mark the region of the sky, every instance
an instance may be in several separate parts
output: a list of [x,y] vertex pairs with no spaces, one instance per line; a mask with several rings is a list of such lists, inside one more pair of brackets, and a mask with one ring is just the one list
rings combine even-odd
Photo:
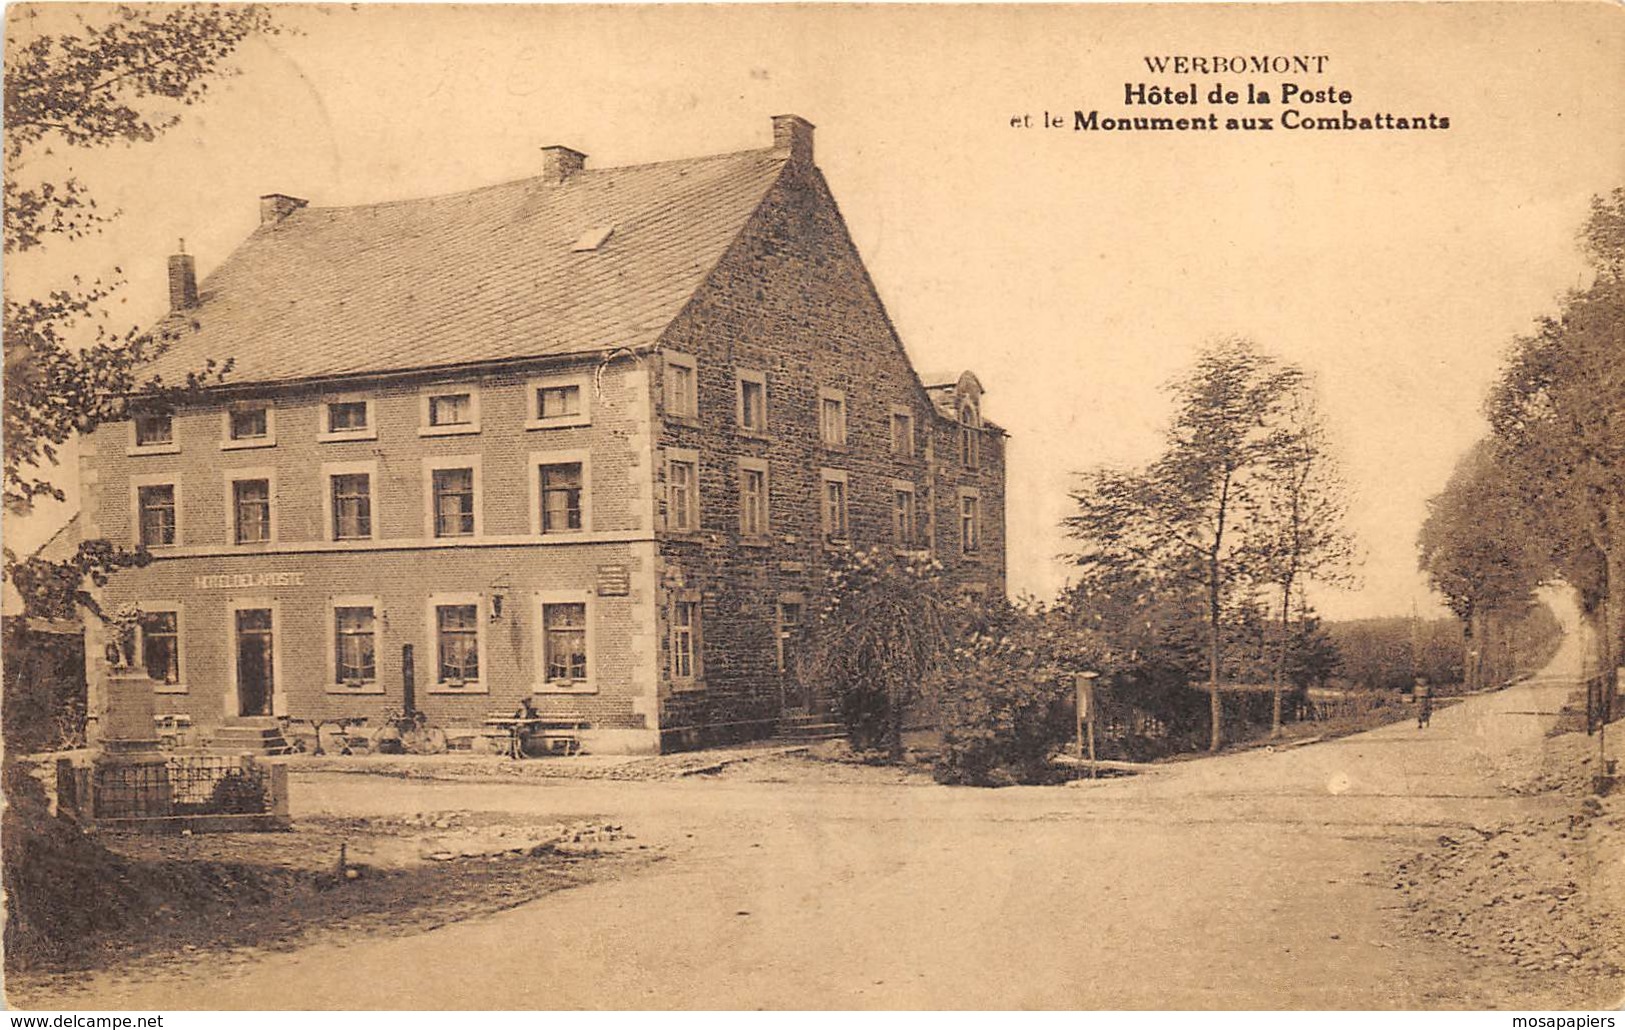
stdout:
[[[1149,460],[1171,411],[1165,387],[1210,339],[1241,334],[1312,373],[1353,498],[1349,524],[1364,550],[1358,587],[1313,594],[1321,613],[1336,619],[1441,610],[1416,567],[1415,534],[1454,463],[1486,428],[1480,407],[1508,345],[1587,277],[1575,236],[1593,196],[1625,182],[1625,12],[1610,4],[1441,5],[725,7],[346,6],[278,9],[285,33],[244,44],[233,75],[158,142],[38,158],[24,173],[71,167],[119,217],[102,235],[7,261],[9,297],[121,267],[128,280],[115,318],[144,324],[165,307],[165,261],[182,237],[205,277],[257,224],[259,195],[280,191],[326,207],[457,191],[537,174],[543,145],[568,144],[602,167],[769,146],[771,114],[798,113],[817,125],[816,156],[902,339],[922,372],[974,370],[986,388],[985,414],[1009,431],[1009,555],[1011,592],[1050,595],[1066,581],[1064,518],[1077,471]],[[1281,83],[1350,91],[1350,103],[1293,106],[1312,115],[1445,115],[1449,130],[1152,133],[1073,131],[1072,113],[1275,116],[1286,106],[1124,108],[1124,84],[1267,89],[1278,97]],[[1324,55],[1322,73],[1152,74],[1146,55],[1299,55]],[[61,523],[73,501],[6,524],[7,546],[28,549]],[[70,12],[11,7],[7,34],[18,37]],[[1062,115],[1061,128],[1041,128],[1045,110]]]

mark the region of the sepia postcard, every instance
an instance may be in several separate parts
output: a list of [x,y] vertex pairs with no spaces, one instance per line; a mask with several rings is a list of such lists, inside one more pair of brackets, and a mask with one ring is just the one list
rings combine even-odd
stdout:
[[4,1003],[36,1012],[491,1010],[1491,1010],[1601,1014],[1625,1002],[1625,239],[1625,14],[1607,3],[1258,4],[288,5],[17,3],[5,10]]

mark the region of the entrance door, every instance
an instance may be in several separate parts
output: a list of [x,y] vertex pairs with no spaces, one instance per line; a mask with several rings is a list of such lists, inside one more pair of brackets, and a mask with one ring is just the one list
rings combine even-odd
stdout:
[[802,605],[798,602],[783,601],[778,605],[777,636],[777,664],[781,683],[782,709],[790,715],[808,712],[812,705],[809,687],[802,670]]
[[272,714],[274,652],[272,613],[270,609],[242,609],[235,612],[235,624],[237,644],[237,682],[240,716],[266,716]]

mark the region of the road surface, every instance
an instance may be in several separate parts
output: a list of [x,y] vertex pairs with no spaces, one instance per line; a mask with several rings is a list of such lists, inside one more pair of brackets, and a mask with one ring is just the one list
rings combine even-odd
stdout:
[[1536,1008],[1603,1005],[1596,986],[1526,973],[1397,932],[1404,918],[1388,869],[1446,831],[1524,815],[1562,799],[1508,797],[1497,790],[1499,760],[1518,746],[1538,743],[1573,684],[1564,655],[1547,677],[1438,710],[1428,731],[1404,723],[1345,739],[1274,752],[1256,751],[1171,765],[1145,776],[1055,788],[953,789],[929,785],[766,783],[707,778],[657,783],[562,781],[519,785],[424,784],[349,775],[309,775],[296,781],[296,801],[308,812],[359,814],[457,809],[607,814],[667,851],[671,859],[618,879],[573,889],[497,915],[402,938],[343,938],[229,967],[202,959],[191,970],[98,975],[50,1006],[112,1008],[983,1008]]

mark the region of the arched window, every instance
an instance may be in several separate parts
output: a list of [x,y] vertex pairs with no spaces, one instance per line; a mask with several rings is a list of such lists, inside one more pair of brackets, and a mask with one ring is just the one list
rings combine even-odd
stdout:
[[978,412],[974,401],[966,400],[960,406],[959,413],[961,453],[962,463],[965,468],[974,469],[979,467],[979,449],[981,430],[981,424]]

